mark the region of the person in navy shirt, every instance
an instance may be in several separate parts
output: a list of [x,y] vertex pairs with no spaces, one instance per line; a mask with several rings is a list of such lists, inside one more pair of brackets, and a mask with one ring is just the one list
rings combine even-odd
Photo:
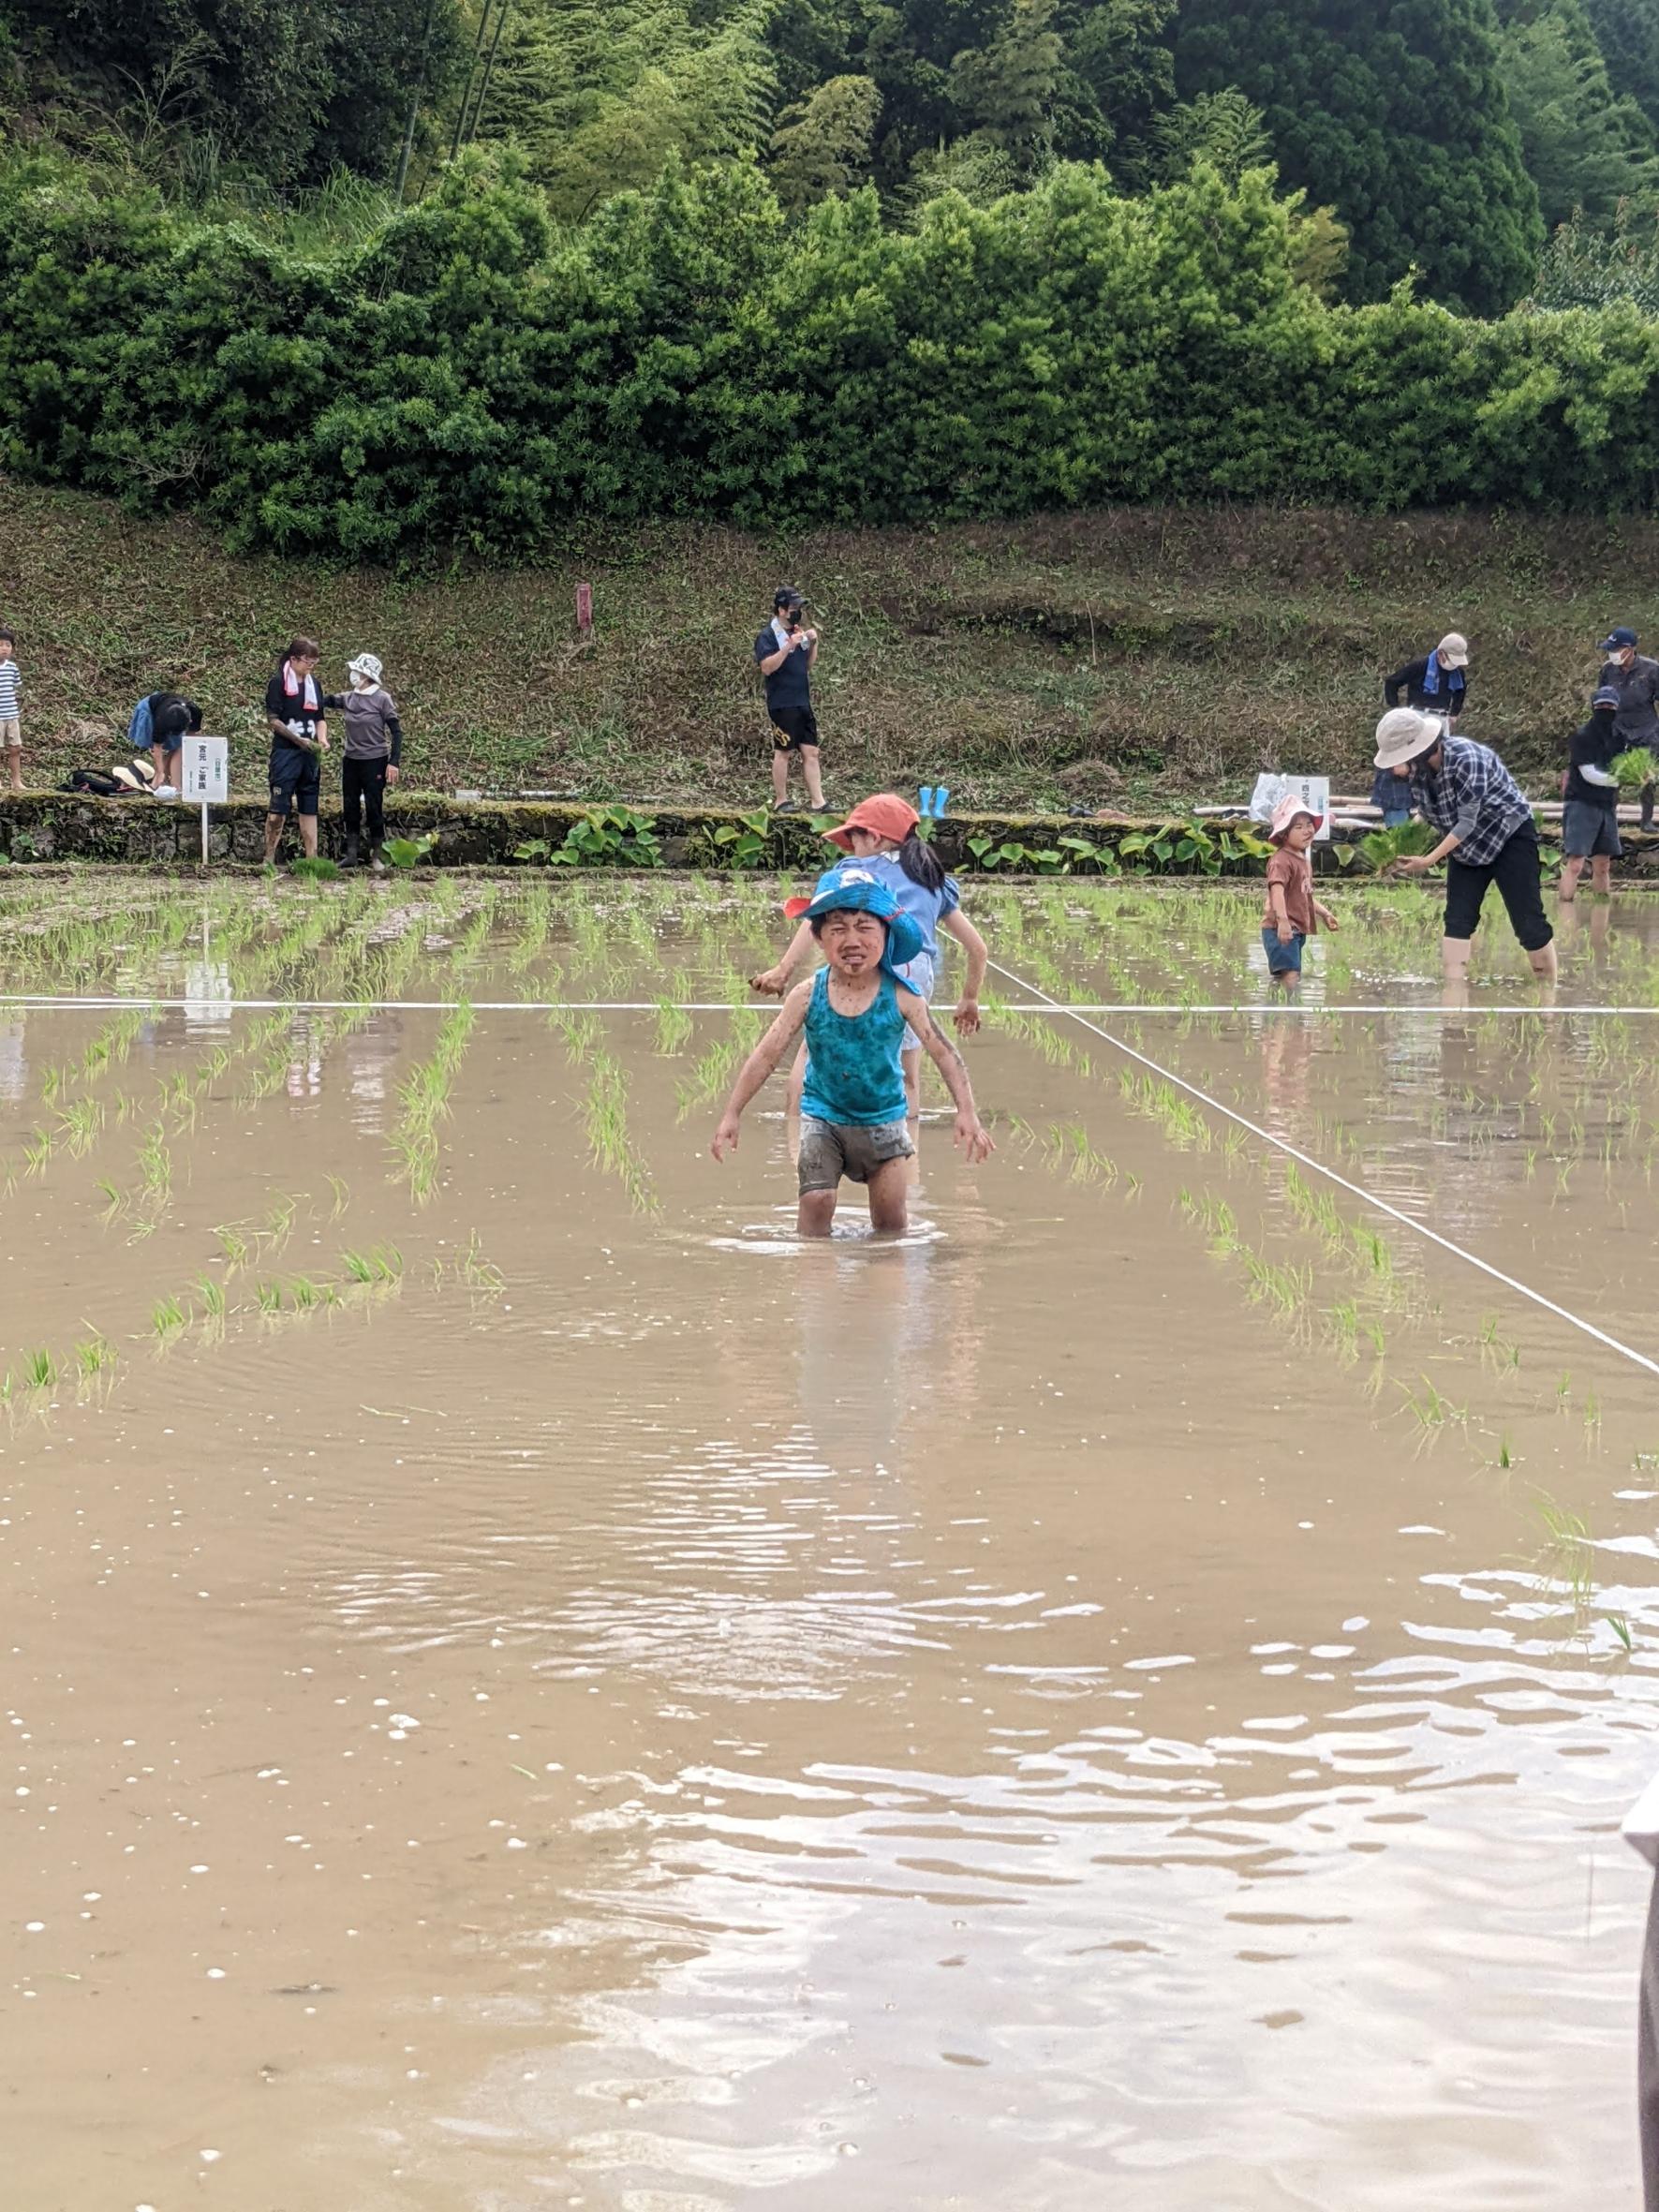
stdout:
[[799,754],[809,806],[816,811],[824,808],[819,751],[819,733],[811,703],[809,672],[818,659],[819,632],[805,623],[803,594],[785,585],[776,591],[774,619],[757,637],[753,656],[763,679],[767,708],[773,730],[773,778],[776,811],[797,810],[788,796],[790,754]]

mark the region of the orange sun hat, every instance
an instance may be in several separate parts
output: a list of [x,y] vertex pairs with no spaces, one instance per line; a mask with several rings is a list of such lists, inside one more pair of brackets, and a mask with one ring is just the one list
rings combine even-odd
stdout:
[[894,794],[879,794],[864,800],[851,811],[843,824],[823,833],[826,839],[846,851],[851,851],[850,830],[863,829],[900,844],[916,829],[920,820],[918,812],[907,801]]

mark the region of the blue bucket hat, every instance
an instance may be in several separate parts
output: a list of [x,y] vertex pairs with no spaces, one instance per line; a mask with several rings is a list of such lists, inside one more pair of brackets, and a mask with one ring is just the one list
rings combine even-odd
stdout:
[[902,908],[894,894],[872,876],[855,868],[837,868],[836,882],[808,900],[792,899],[786,902],[785,913],[815,920],[837,911],[859,911],[872,913],[886,924],[886,944],[881,964],[891,972],[905,967],[924,951],[926,942],[920,924]]

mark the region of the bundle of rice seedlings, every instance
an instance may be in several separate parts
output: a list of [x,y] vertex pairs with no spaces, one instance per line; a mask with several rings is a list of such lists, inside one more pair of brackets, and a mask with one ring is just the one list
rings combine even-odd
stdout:
[[1382,829],[1369,833],[1358,841],[1354,851],[1361,867],[1370,872],[1387,873],[1403,858],[1428,853],[1439,842],[1441,834],[1432,824],[1415,819],[1390,829]]

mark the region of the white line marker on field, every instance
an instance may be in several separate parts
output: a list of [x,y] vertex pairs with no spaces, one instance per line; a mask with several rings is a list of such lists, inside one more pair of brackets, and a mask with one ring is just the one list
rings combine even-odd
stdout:
[[[1633,1348],[1462,1247],[1417,1219],[1355,1183],[1291,1143],[1256,1123],[1104,1030],[1076,1008],[1048,998],[1048,1010],[1073,1018],[1118,1051],[1311,1170],[1519,1295],[1659,1378],[1659,1362]],[[992,958],[986,964],[1016,987],[1046,1000],[1047,995]]]
[[[1436,1002],[1322,1004],[1284,1000],[1183,1004],[1171,1002],[1068,1002],[1046,999],[1008,1002],[999,1010],[1014,1013],[1174,1017],[1262,1016],[1311,1018],[1322,1016],[1462,1017],[1489,1016],[1637,1017],[1659,1016],[1659,1005],[1499,1003],[1447,1007]],[[610,1002],[324,1000],[276,998],[232,998],[211,1002],[230,1011],[452,1011],[465,1002],[476,1012],[512,1011],[541,1012],[659,1013],[667,1005],[685,1013],[775,1012],[777,1002],[756,1001],[739,1009],[731,1002]],[[0,1005],[44,1010],[134,1010],[157,1012],[200,1007],[204,1000],[172,996],[149,997],[0,993]]]

